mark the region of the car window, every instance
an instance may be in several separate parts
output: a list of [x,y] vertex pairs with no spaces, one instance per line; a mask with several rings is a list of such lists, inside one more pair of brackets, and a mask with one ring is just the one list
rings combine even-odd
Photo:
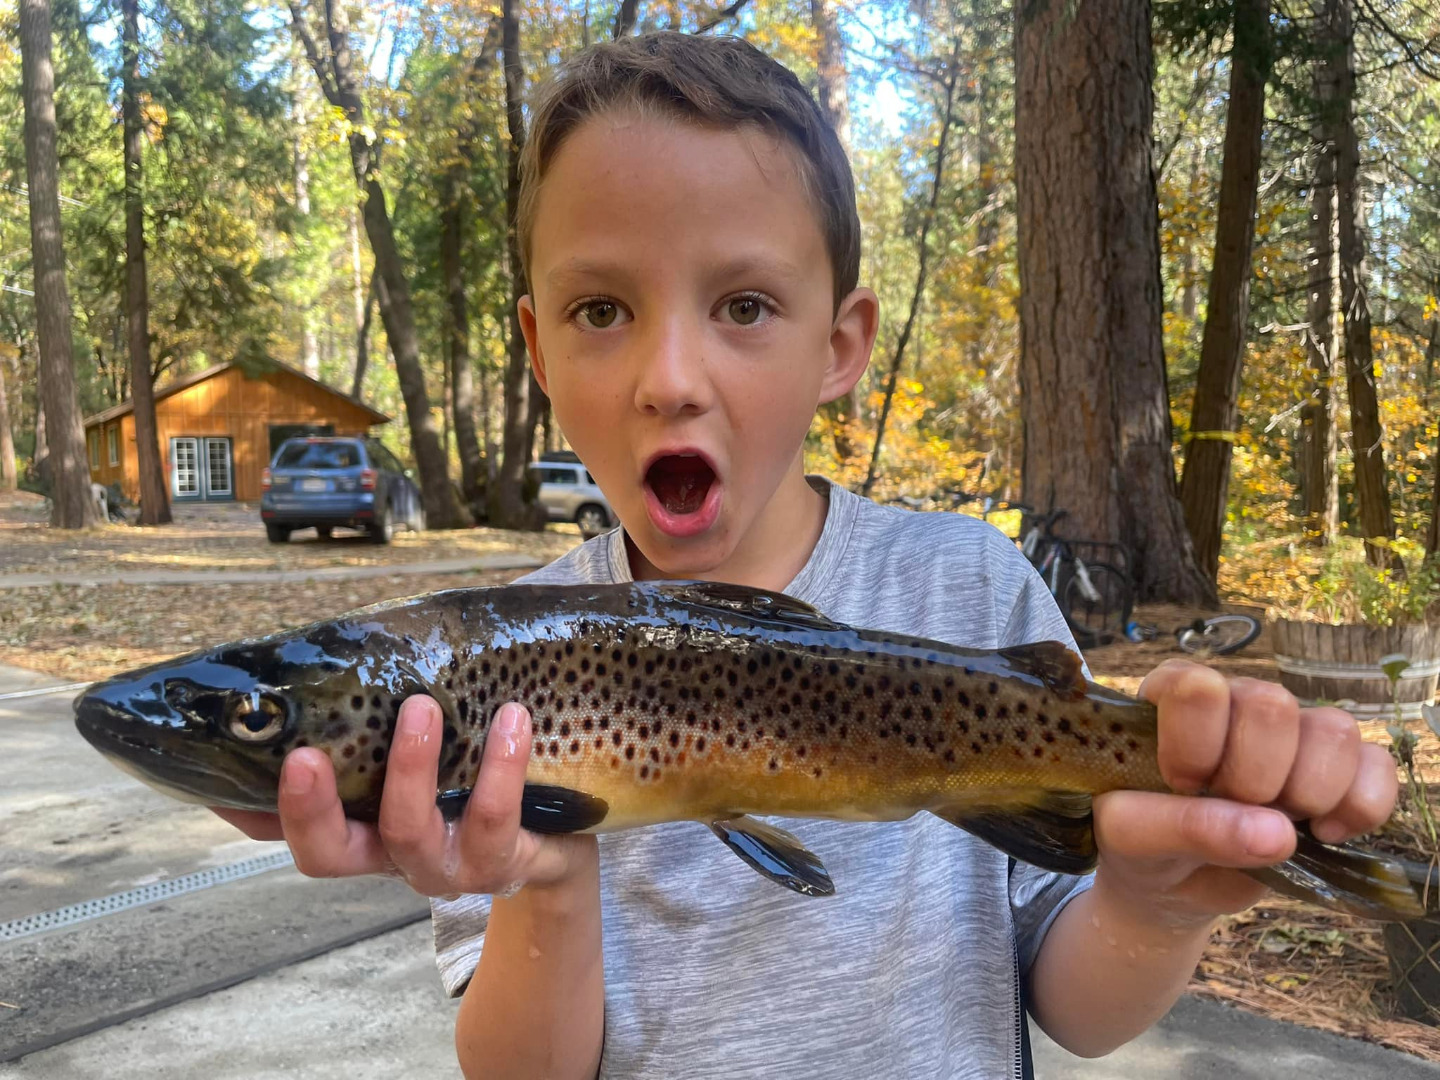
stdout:
[[540,470],[542,481],[549,483],[572,485],[578,482],[573,471],[565,468],[547,467]]
[[360,464],[359,447],[351,442],[306,442],[287,442],[280,450],[275,463],[275,468],[290,469],[343,469],[354,468]]
[[598,486],[592,474],[587,470],[585,473],[585,482],[590,485],[594,486]]

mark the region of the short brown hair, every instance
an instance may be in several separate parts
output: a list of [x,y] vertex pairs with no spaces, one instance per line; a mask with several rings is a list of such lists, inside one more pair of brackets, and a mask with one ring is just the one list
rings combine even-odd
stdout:
[[696,124],[729,128],[755,124],[797,149],[803,182],[815,205],[832,267],[836,305],[859,283],[860,231],[852,173],[844,149],[808,91],[791,71],[739,38],[697,36],[665,30],[592,46],[563,64],[534,97],[530,132],[522,154],[518,225],[522,261],[528,268],[538,197],[544,176],[565,139],[589,117],[611,110],[654,109]]

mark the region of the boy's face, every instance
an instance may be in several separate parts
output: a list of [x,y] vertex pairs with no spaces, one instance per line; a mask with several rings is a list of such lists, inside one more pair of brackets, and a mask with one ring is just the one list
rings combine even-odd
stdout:
[[561,146],[542,185],[531,243],[530,295],[521,301],[521,321],[538,380],[550,396],[561,429],[608,495],[640,554],[664,576],[705,575],[765,565],[785,545],[812,544],[824,506],[804,482],[800,450],[818,404],[848,392],[863,371],[875,333],[876,303],[870,290],[857,290],[834,312],[832,269],[816,214],[787,145],[757,131],[722,130],[623,114],[606,114],[586,120]]

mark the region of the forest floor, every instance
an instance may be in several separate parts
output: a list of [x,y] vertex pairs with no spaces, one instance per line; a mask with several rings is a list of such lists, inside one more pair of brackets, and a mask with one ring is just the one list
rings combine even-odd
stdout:
[[[524,571],[483,571],[458,574],[389,576],[352,580],[320,580],[283,587],[255,584],[52,586],[0,591],[0,661],[76,682],[98,679],[181,652],[306,623],[388,598],[453,587],[504,584]],[[1388,1015],[1388,967],[1380,925],[1276,897],[1222,923],[1189,985],[1191,992],[1278,1019],[1368,1040],[1440,1062],[1440,1029]],[[197,514],[187,508],[176,525],[152,530],[121,525],[65,535],[46,528],[39,499],[0,495],[0,575],[98,569],[294,569],[346,565],[384,565],[510,553],[553,559],[580,541],[572,526],[558,526],[537,535],[483,529],[398,536],[390,547],[372,546],[362,538],[321,541],[303,537],[284,545],[268,545],[255,515],[237,506]],[[1098,680],[1133,694],[1148,671],[1167,658],[1183,656],[1171,635],[1141,644],[1123,642],[1089,651],[1086,658]],[[1227,675],[1272,679],[1277,675],[1267,632],[1237,656],[1204,660]],[[1137,609],[1136,618],[1167,631],[1186,623],[1200,611],[1158,604]],[[1429,779],[1440,786],[1440,742],[1425,730],[1416,755]],[[1382,724],[1368,722],[1364,735],[1375,742],[1389,742]],[[1230,609],[1263,614],[1254,604],[1236,604]]]

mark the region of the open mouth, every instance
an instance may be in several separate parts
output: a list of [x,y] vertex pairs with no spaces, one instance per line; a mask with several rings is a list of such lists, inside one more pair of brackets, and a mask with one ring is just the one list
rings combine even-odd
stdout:
[[644,473],[647,502],[653,523],[662,531],[673,536],[690,536],[702,531],[712,525],[718,512],[720,484],[715,470],[706,458],[697,453],[681,452],[657,457]]

